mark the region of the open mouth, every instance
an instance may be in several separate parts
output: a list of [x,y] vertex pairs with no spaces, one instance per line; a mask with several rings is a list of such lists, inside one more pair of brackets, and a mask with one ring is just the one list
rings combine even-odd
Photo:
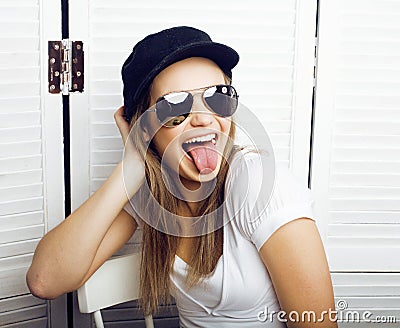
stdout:
[[212,133],[205,135],[191,138],[182,143],[182,147],[188,158],[193,161],[200,173],[205,174],[215,170],[217,163],[218,155],[216,147],[217,140],[218,138],[216,133]]

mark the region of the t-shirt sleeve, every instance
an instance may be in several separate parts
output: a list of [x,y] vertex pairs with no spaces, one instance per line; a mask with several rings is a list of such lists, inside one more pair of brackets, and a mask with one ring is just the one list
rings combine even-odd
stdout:
[[[306,217],[315,221],[313,207],[314,202],[311,190],[301,184],[297,178],[285,167],[278,164],[275,168],[275,176],[267,172],[262,166],[262,162],[257,154],[253,154],[242,157],[238,165],[232,167],[232,173],[228,175],[226,187],[226,208],[229,218],[243,236],[252,242],[258,250],[278,228],[291,221],[299,218]],[[268,188],[268,184],[273,184],[273,187]]]
[[142,227],[143,222],[142,221],[139,217],[138,215],[131,204],[132,200],[131,200],[127,202],[127,203],[123,208],[126,212],[132,216],[140,228],[141,227]]

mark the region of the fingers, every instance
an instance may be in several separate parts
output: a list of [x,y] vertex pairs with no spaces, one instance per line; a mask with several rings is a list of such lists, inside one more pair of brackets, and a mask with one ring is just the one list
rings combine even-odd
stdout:
[[124,106],[121,106],[114,114],[114,118],[117,123],[122,119],[124,119]]
[[124,142],[125,142],[127,137],[129,133],[129,125],[124,116],[124,106],[121,106],[114,114],[114,118],[118,128],[120,132]]
[[141,163],[141,165],[144,163],[142,158],[139,154],[135,146],[131,141],[127,142],[130,131],[130,124],[125,120],[124,113],[124,106],[122,106],[116,110],[114,114],[114,118],[121,135],[124,147],[125,147],[124,160],[127,161],[133,161],[137,166],[137,163]]
[[116,110],[114,114],[114,119],[118,126],[128,126],[129,128],[129,123],[125,120],[124,113],[124,106],[122,106]]

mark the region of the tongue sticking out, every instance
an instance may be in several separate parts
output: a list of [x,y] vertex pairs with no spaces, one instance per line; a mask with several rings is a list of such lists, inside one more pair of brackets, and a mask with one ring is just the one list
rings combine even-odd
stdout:
[[192,158],[197,168],[201,174],[206,174],[210,173],[216,169],[217,163],[217,152],[216,147],[213,143],[209,142],[202,142],[204,143],[199,143],[192,145],[188,147],[187,151]]

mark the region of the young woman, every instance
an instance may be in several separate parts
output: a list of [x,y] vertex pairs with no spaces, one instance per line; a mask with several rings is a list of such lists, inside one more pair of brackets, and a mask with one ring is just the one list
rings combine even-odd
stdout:
[[[175,298],[183,327],[337,327],[330,312],[334,310],[333,289],[325,254],[312,214],[310,190],[302,187],[287,170],[277,168],[272,195],[260,195],[262,181],[266,179],[260,153],[245,150],[234,145],[235,123],[232,118],[238,106],[236,89],[231,85],[232,69],[240,58],[232,48],[213,42],[205,32],[193,28],[180,26],[148,36],[137,44],[123,66],[124,106],[116,111],[115,118],[125,146],[124,158],[104,184],[81,206],[59,225],[43,237],[37,248],[27,276],[27,282],[32,294],[50,300],[80,287],[105,261],[128,241],[139,225],[142,229],[141,295],[144,313],[155,313],[160,302],[167,302],[171,293]],[[310,312],[316,315],[306,320]]]

